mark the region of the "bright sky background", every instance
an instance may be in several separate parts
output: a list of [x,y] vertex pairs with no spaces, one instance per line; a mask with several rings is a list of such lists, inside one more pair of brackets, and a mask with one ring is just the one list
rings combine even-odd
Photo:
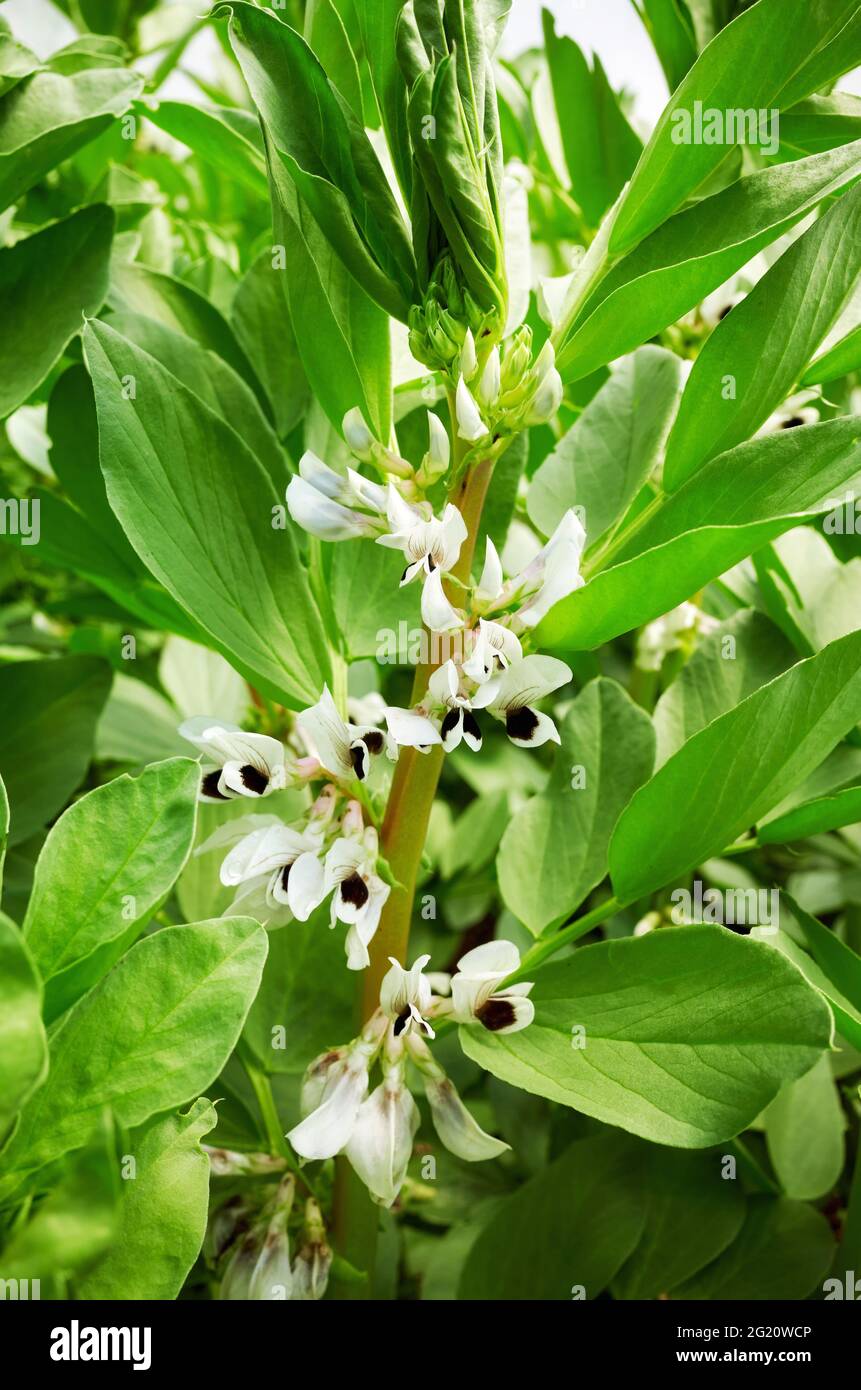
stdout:
[[[571,36],[586,50],[598,52],[613,87],[627,89],[635,98],[634,115],[646,135],[667,102],[668,93],[661,69],[644,29],[629,0],[546,0],[547,7],[555,14],[557,31]],[[0,0],[0,12],[8,18],[19,37],[41,55],[49,53],[75,36],[70,22],[47,0]],[[541,42],[541,0],[514,0],[503,43],[503,53],[508,57]],[[195,40],[184,61],[204,73],[213,35],[204,32]],[[197,90],[179,79],[170,83],[170,96],[193,98]],[[842,89],[861,93],[861,69],[839,83]],[[204,13],[209,6],[206,0],[169,0],[184,5],[195,14]]]

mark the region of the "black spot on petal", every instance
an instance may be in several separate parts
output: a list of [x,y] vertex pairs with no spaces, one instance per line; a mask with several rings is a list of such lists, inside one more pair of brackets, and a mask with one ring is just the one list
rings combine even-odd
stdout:
[[253,765],[247,764],[241,767],[239,773],[243,785],[249,790],[258,795],[262,795],[269,786],[269,775]]
[[354,773],[359,780],[363,780],[366,774],[366,766],[367,748],[362,740],[358,740],[350,747],[349,754],[351,763]]
[[409,1007],[406,1007],[399,1015],[395,1021],[393,1027],[393,1032],[395,1036],[399,1036],[404,1029],[406,1025],[410,1020],[411,1014]]
[[292,865],[290,864],[285,864],[281,871],[280,878],[280,885],[283,891],[287,891],[290,872]]
[[796,415],[789,418],[781,423],[781,429],[789,429],[802,426],[804,425],[804,419]]
[[522,707],[509,709],[506,714],[506,730],[509,736],[525,741],[531,740],[539,724],[538,717],[534,711],[526,705]]
[[427,563],[428,573],[432,573],[437,567],[437,565],[432,554],[428,553],[427,558]]
[[384,744],[384,740],[382,732],[378,731],[371,731],[362,735],[362,740],[370,753],[374,755],[378,754],[382,751]]
[[516,1018],[514,1006],[508,999],[491,997],[476,1011],[476,1016],[485,1028],[491,1031],[497,1031],[513,1024]]
[[201,793],[214,799],[229,800],[230,798],[220,791],[218,784],[221,774],[220,769],[215,769],[205,774],[202,779],[201,784]]
[[359,909],[363,908],[369,897],[369,891],[367,885],[358,873],[355,872],[341,882],[340,891],[342,901]]
[[721,309],[718,315],[718,321],[722,321],[732,310],[734,306],[732,304],[728,304]]
[[463,710],[463,721],[464,733],[480,743],[482,739],[482,735],[480,726],[472,711]]
[[401,585],[406,581],[409,569],[411,568],[411,565],[407,565],[403,571],[400,580]]
[[442,722],[440,732],[443,742],[457,729],[461,721],[462,711],[458,708],[454,709],[450,709],[446,714]]

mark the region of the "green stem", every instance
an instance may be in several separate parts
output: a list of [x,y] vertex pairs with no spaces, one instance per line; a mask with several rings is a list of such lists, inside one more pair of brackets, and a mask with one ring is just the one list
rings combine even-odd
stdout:
[[577,940],[614,915],[624,906],[616,897],[611,897],[600,904],[593,910],[544,939],[540,939],[526,952],[517,971],[507,978],[505,985],[511,984],[523,979],[533,970],[565,945]]
[[[381,982],[389,967],[389,956],[406,963],[416,883],[431,811],[442,766],[443,750],[439,746],[424,755],[409,747],[400,750],[381,830],[380,847],[400,887],[392,890],[369,949],[370,965],[363,973],[359,1026],[378,1008]],[[336,1250],[355,1267],[369,1272],[365,1284],[334,1283],[333,1296],[345,1299],[371,1298],[379,1215],[363,1185],[356,1178],[343,1154],[335,1160],[336,1177],[333,1222]],[[453,488],[448,499],[459,507],[467,528],[467,537],[452,573],[455,580],[468,582],[483,507],[493,468],[493,458],[477,461],[460,483]],[[413,689],[413,701],[423,697],[436,662],[417,667]],[[456,478],[467,447],[456,435],[456,418],[452,408],[452,428],[455,439],[453,474]]]
[[237,1049],[237,1053],[249,1078],[257,1101],[271,1153],[291,1159],[290,1151],[284,1136],[268,1077],[258,1065],[244,1042],[240,1041]]

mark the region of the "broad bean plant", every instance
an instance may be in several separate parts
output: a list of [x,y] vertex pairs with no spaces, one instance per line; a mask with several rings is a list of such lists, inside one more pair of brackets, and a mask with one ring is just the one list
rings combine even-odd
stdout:
[[0,1277],[16,1296],[62,1299],[427,1300],[856,1298],[861,1292],[861,507],[861,101],[840,83],[861,61],[859,0],[631,0],[631,16],[662,70],[668,102],[654,127],[576,38],[578,12],[543,12],[540,43],[519,54],[505,31],[512,0],[279,0],[201,5],[59,0],[47,54],[0,17],[0,594],[0,827],[7,852],[0,932]]

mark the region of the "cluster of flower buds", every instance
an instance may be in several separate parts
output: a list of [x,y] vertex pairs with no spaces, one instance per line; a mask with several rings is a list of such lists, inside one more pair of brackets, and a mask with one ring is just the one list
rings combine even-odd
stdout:
[[460,285],[450,254],[444,254],[438,261],[421,304],[412,306],[409,316],[409,348],[416,360],[455,379],[467,331],[480,340],[486,337],[497,340],[501,326],[498,314],[483,312],[467,288]]
[[[421,1075],[434,1126],[445,1147],[465,1161],[476,1161],[499,1156],[509,1145],[484,1132],[467,1109],[450,1079],[431,1053],[427,1040],[434,1037],[433,1021],[442,1018],[507,1034],[527,1027],[534,1017],[528,981],[506,986],[505,979],[520,967],[520,954],[510,941],[494,941],[470,951],[460,960],[455,976],[424,975],[429,956],[421,956],[408,971],[393,960],[381,986],[379,1007],[353,1042],[327,1051],[311,1063],[302,1081],[302,1120],[286,1137],[304,1160],[322,1160],[343,1153],[376,1202],[388,1207],[395,1201],[404,1182],[420,1116],[406,1078],[407,1061],[411,1061]],[[378,1065],[380,1081],[370,1092],[371,1071]]]
[[548,422],[555,416],[562,402],[563,384],[555,363],[554,346],[549,338],[533,358],[531,329],[524,324],[500,346],[478,347],[470,330],[466,332],[464,344],[459,357],[455,402],[459,437],[474,444],[496,442],[529,426]]
[[219,1226],[217,1249],[210,1235],[209,1253],[219,1259],[223,1269],[218,1297],[225,1301],[305,1301],[321,1299],[325,1292],[332,1262],[332,1252],[327,1242],[324,1222],[317,1202],[310,1197],[305,1204],[298,1249],[291,1260],[290,1226],[296,1193],[296,1179],[290,1174],[283,1179],[274,1195],[253,1216],[249,1216],[250,1202],[244,1198],[232,1198],[216,1211],[215,1225]]

